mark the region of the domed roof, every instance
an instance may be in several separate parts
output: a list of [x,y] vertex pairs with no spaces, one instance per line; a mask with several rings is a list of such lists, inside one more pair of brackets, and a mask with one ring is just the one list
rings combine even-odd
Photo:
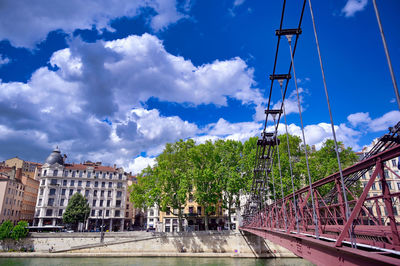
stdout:
[[46,163],[51,165],[57,163],[61,165],[63,165],[64,164],[63,159],[61,155],[60,151],[57,146],[53,151],[47,158],[45,162]]

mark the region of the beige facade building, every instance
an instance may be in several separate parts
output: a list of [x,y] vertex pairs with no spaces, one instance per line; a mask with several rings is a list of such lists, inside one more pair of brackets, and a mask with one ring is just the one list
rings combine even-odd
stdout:
[[24,175],[23,174],[20,178],[21,183],[23,184],[25,189],[24,192],[23,200],[21,210],[20,220],[24,220],[27,221],[31,226],[33,223],[34,216],[35,212],[35,208],[38,194],[39,185],[39,181]]
[[22,175],[24,175],[32,179],[37,179],[36,175],[40,172],[38,171],[41,166],[41,164],[40,163],[25,161],[17,157],[15,157],[5,161],[5,166],[8,167],[14,167],[17,169],[22,169]]
[[11,220],[15,225],[20,219],[25,187],[20,180],[16,179],[16,173],[15,169],[11,168],[9,172],[5,171],[0,172],[0,224],[7,220]]
[[[365,206],[368,210],[368,211],[373,213],[375,217],[381,217],[382,224],[388,225],[389,221],[388,216],[388,212],[382,199],[380,196],[382,196],[382,186],[378,176],[377,177],[368,194],[367,198],[372,198],[366,201]],[[400,171],[398,167],[399,163],[399,158],[395,158],[385,162],[384,174],[391,194],[396,193],[400,193]],[[395,201],[393,205],[393,209],[397,225],[400,224],[400,201],[399,197],[395,197]],[[363,188],[366,186],[372,175],[375,169],[376,168],[372,168],[361,177],[360,181]],[[368,152],[368,148],[366,146],[358,155],[362,157],[364,153]],[[362,211],[365,220],[368,220],[368,216],[366,212]]]

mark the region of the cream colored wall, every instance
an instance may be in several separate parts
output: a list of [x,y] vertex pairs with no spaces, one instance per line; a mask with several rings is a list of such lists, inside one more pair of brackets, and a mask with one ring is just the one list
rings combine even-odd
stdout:
[[11,167],[15,166],[17,168],[22,168],[23,166],[23,162],[25,162],[21,159],[14,157],[16,158],[12,158],[5,161],[5,165],[8,167]]

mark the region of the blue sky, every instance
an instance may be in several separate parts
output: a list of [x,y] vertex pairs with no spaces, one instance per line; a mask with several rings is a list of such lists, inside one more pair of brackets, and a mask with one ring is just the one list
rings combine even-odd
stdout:
[[[209,139],[228,138],[244,141],[250,137],[260,135],[264,117],[263,113],[270,87],[269,75],[272,71],[276,42],[275,30],[279,27],[282,1],[230,0],[213,1],[207,0],[66,1],[42,1],[38,2],[5,0],[0,8],[0,124],[0,160],[16,156],[41,163],[57,144],[73,163],[89,160],[121,165],[128,170],[135,172],[152,163],[165,144],[179,139],[193,138],[199,143]],[[338,139],[357,151],[385,132],[400,119],[380,35],[371,0],[314,0],[313,5]],[[295,61],[308,144],[319,146],[331,136],[329,120],[309,10],[307,5]],[[399,0],[386,0],[378,3],[395,73],[399,78],[400,72]],[[287,109],[290,133],[300,135],[300,129],[293,82],[288,87]],[[292,28],[297,25],[301,2],[288,0],[283,27]],[[276,72],[282,73],[287,71],[290,58],[288,43],[283,38]],[[277,85],[273,90],[272,104],[279,105],[280,94]]]

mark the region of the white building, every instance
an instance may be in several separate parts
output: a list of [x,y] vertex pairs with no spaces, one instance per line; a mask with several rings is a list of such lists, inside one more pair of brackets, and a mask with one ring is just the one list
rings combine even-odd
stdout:
[[157,205],[155,205],[155,206],[148,209],[147,210],[147,216],[146,229],[153,229],[157,231],[163,231],[158,227],[160,227],[160,223],[159,219],[160,219],[159,215],[160,215],[159,209]]
[[127,174],[120,168],[104,166],[99,163],[88,162],[81,164],[66,164],[57,147],[46,160],[41,170],[39,193],[37,200],[35,214],[35,225],[39,227],[47,226],[52,227],[63,225],[62,216],[68,204],[69,199],[76,193],[80,193],[87,199],[91,209],[89,217],[86,218],[85,228],[88,230],[98,230],[104,221],[105,230],[116,231],[124,229],[124,222],[127,179]]

